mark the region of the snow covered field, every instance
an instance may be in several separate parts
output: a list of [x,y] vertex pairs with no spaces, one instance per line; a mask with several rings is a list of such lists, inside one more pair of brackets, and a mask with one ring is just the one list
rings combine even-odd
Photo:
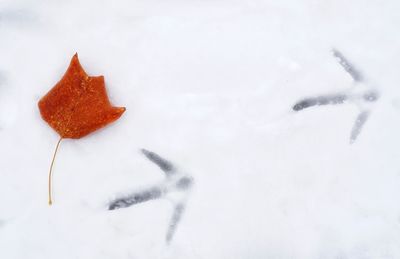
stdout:
[[[123,259],[146,258],[178,259],[351,258],[400,258],[400,1],[336,0],[218,0],[28,1],[0,0],[0,259]],[[89,75],[104,75],[111,103],[128,108],[125,114],[113,124],[80,140],[63,140],[54,167],[54,206],[47,206],[47,174],[58,136],[40,117],[36,102],[62,77],[75,51]],[[116,210],[108,210],[110,203],[116,199],[156,186],[170,186],[164,173],[141,152],[142,147],[172,162],[177,171],[193,180],[190,188],[173,189],[164,197]],[[291,107],[306,98],[347,96],[342,104],[313,106],[296,112]],[[355,82],[331,53],[335,48],[359,71],[362,80]],[[185,207],[171,240],[166,243],[166,237],[176,206],[183,200]],[[357,116],[365,110],[369,115],[354,143],[349,143]],[[371,89],[376,93],[376,101],[364,97]]]

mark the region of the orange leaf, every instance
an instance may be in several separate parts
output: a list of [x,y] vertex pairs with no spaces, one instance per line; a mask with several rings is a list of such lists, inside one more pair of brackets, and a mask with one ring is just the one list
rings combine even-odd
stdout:
[[69,138],[78,139],[118,119],[126,109],[123,107],[113,107],[110,103],[106,91],[103,76],[94,77],[88,76],[81,66],[79,62],[77,54],[75,54],[72,59],[69,67],[62,79],[39,101],[39,107],[42,118],[63,138]]
[[56,148],[50,168],[49,177],[49,204],[52,205],[51,192],[51,173],[56,154],[60,143],[62,139],[67,138],[79,139],[98,129],[103,127],[119,118],[126,109],[123,107],[113,107],[108,98],[105,87],[103,76],[94,77],[88,76],[80,64],[77,55],[75,53],[66,72],[62,78],[38,103],[39,109],[42,117],[61,137],[57,144]]

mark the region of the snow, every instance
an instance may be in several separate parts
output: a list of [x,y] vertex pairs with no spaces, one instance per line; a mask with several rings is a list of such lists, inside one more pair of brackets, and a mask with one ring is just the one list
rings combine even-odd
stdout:
[[[400,165],[399,161],[400,131],[400,45],[398,1],[237,0],[191,1],[173,0],[71,1],[22,1],[0,0],[0,220],[0,257],[9,259],[167,258],[400,258]],[[54,167],[54,206],[47,206],[47,174],[58,136],[40,117],[36,102],[62,77],[74,52],[90,75],[104,75],[110,99],[117,106],[127,106],[127,111],[117,122],[80,140],[63,140]],[[164,173],[140,152],[143,147],[169,160],[182,172],[194,178],[194,184],[187,196],[187,204],[172,241],[167,245],[165,236],[178,198],[173,195],[110,212],[107,205],[115,199],[164,182]],[[311,107],[298,112],[292,110],[293,105],[304,98],[340,93],[361,95],[365,89],[377,89],[380,98],[371,104],[349,101],[343,104]],[[366,79],[356,84],[332,55],[331,49],[339,50]],[[348,142],[357,115],[365,108],[371,112],[354,144]]]

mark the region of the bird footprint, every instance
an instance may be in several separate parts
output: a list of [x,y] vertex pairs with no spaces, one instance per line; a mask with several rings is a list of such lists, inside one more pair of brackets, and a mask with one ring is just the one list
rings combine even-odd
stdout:
[[166,197],[170,192],[182,192],[181,198],[174,202],[174,207],[173,214],[170,221],[166,236],[166,242],[169,243],[172,239],[184,212],[186,205],[189,192],[193,184],[193,179],[190,175],[183,173],[176,169],[174,165],[169,161],[163,158],[157,154],[148,150],[142,149],[141,151],[149,160],[157,165],[164,173],[166,177],[164,181],[160,184],[149,187],[141,191],[134,192],[123,197],[120,197],[114,200],[109,204],[108,209],[111,210],[126,208],[136,204]]
[[[368,88],[361,91],[361,93],[358,89],[348,92],[342,92],[334,94],[322,95],[313,97],[309,97],[302,99],[295,104],[292,109],[297,112],[310,107],[325,105],[338,105],[350,102],[358,105],[360,112],[355,121],[350,134],[350,144],[354,143],[361,132],[364,125],[368,119],[370,114],[371,104],[377,101],[379,98],[378,92],[370,87],[366,87]],[[334,49],[332,51],[333,56],[337,59],[339,63],[352,78],[355,86],[356,83],[365,83],[365,80],[362,74],[346,59],[342,53]]]

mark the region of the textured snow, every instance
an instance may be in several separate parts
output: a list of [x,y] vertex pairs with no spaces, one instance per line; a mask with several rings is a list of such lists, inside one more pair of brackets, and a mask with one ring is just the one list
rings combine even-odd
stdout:
[[[0,0],[0,205],[0,259],[56,259],[213,258],[400,258],[400,85],[400,24],[400,1],[288,0],[218,0],[28,1]],[[128,107],[126,113],[115,123],[80,140],[66,140],[62,142],[54,168],[54,206],[47,206],[47,173],[58,136],[40,117],[36,102],[62,77],[75,51],[89,75],[104,75],[112,104]],[[166,245],[165,237],[177,197],[172,196],[109,212],[108,205],[112,200],[163,182],[164,174],[139,151],[143,148],[155,152],[192,177],[195,183],[187,200],[186,208],[172,241]],[[313,107],[297,112],[292,110],[293,105],[303,98],[340,93],[361,94],[365,89],[376,89],[381,97],[368,108],[357,102]],[[356,83],[332,55],[331,49],[339,50],[366,80]],[[348,144],[354,122],[365,107],[369,110],[369,116],[355,142]]]

